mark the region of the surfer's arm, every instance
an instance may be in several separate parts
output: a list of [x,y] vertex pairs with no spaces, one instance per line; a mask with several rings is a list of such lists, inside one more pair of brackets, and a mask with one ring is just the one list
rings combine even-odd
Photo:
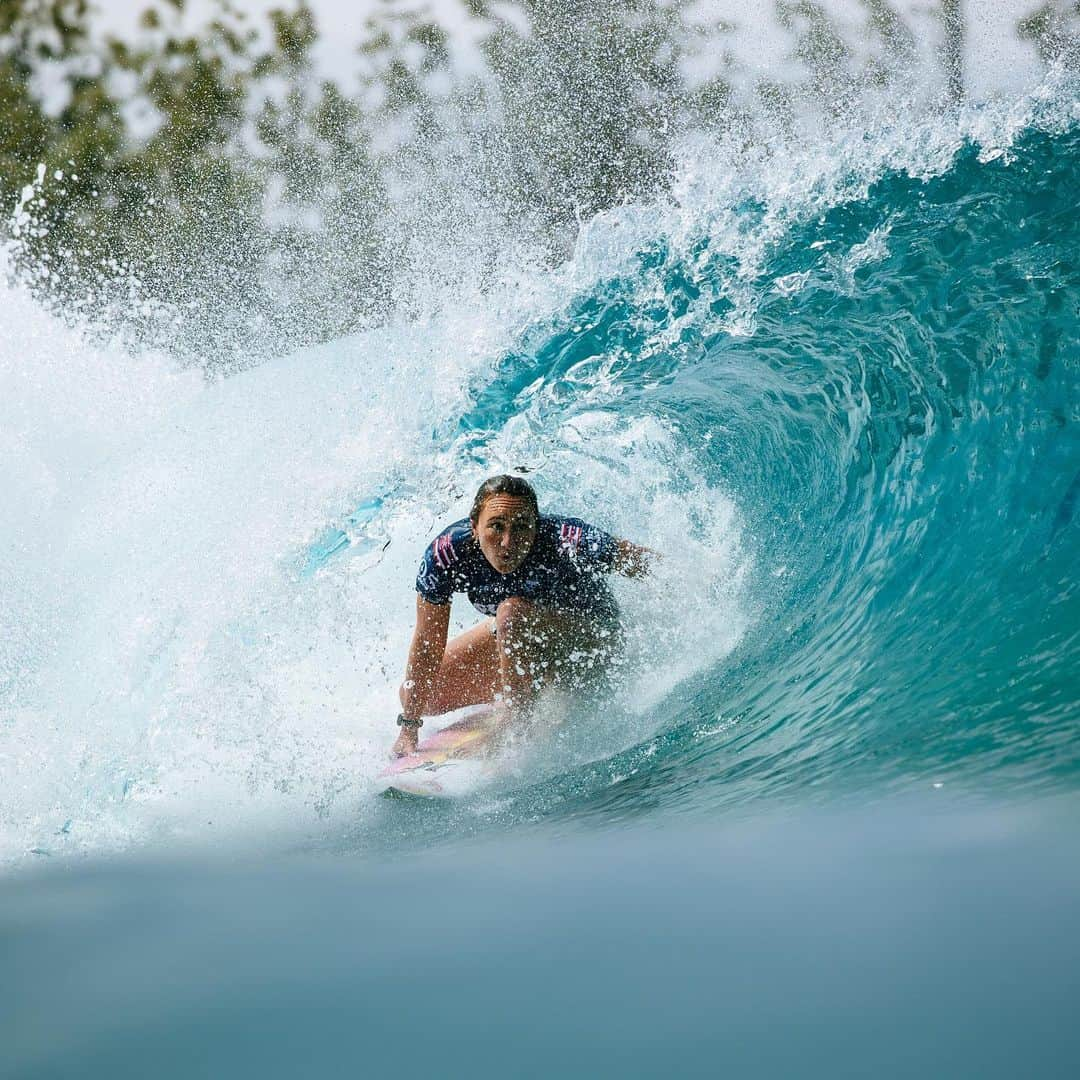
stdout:
[[[447,642],[451,604],[432,604],[418,595],[416,603],[416,624],[406,667],[405,679],[401,692],[403,714],[406,720],[412,721],[419,720],[424,714],[433,693],[436,676],[444,654]],[[416,728],[403,728],[403,732],[411,731],[415,734]]]
[[661,557],[659,553],[648,548],[621,539],[616,541],[616,552],[613,564],[613,569],[624,576],[632,578],[641,577],[649,573],[653,561]]

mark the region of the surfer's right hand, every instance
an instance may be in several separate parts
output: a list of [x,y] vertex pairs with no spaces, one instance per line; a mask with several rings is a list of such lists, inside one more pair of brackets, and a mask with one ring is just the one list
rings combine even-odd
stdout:
[[393,746],[392,750],[394,757],[404,757],[417,751],[419,728],[412,726],[402,726],[399,734]]

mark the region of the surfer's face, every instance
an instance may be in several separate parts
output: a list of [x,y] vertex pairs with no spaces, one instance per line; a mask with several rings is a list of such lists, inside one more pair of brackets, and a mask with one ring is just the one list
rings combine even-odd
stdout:
[[530,502],[524,498],[502,494],[489,495],[484,502],[478,518],[473,524],[473,532],[487,561],[500,573],[507,574],[517,569],[528,555],[537,534],[537,520]]

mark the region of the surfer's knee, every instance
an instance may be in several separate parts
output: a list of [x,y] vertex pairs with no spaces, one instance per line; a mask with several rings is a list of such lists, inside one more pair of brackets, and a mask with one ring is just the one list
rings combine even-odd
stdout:
[[530,600],[520,597],[510,597],[500,602],[496,611],[495,620],[497,633],[512,624],[520,622],[528,618],[535,608],[535,604]]
[[519,633],[530,622],[536,605],[531,601],[521,597],[511,597],[504,600],[498,605],[495,617],[495,627],[497,640],[506,641]]

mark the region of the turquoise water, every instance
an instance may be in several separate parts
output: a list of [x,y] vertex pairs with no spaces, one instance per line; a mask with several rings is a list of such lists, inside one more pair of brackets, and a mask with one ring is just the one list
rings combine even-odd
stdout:
[[[488,1016],[477,1072],[654,1074],[665,1067],[771,1075],[913,1075],[1068,1075],[1077,988],[1077,792],[1080,787],[1080,604],[1076,573],[1080,508],[1080,140],[1074,95],[1059,90],[1010,106],[838,134],[806,152],[688,153],[670,198],[588,222],[572,260],[556,270],[518,265],[404,323],[279,360],[220,383],[86,339],[11,286],[0,380],[7,520],[0,525],[2,852],[7,865],[0,938],[24,1004],[0,1023],[14,1076],[142,1074],[149,1053],[158,1075],[337,1075],[400,1061],[387,1047],[411,1037],[403,997],[465,1070]],[[618,586],[633,641],[626,685],[603,710],[572,709],[571,722],[526,752],[499,780],[449,809],[388,804],[372,792],[393,733],[394,697],[410,629],[412,576],[423,543],[461,512],[480,477],[523,466],[545,502],[664,552],[652,580]],[[439,1066],[428,1046],[404,1071]]]
[[[602,281],[553,325],[531,332],[526,348],[505,357],[460,423],[466,446],[483,459],[485,445],[516,416],[539,428],[558,428],[580,412],[608,411],[625,425],[648,416],[674,434],[702,488],[687,484],[688,526],[714,490],[736,501],[753,552],[749,627],[730,653],[696,671],[654,707],[657,734],[617,754],[576,767],[510,796],[524,816],[588,812],[600,819],[648,808],[711,814],[769,796],[811,802],[828,793],[957,789],[1006,794],[1075,790],[1080,774],[1080,600],[1076,584],[1080,391],[1080,213],[1080,134],[1026,131],[1005,154],[986,161],[972,145],[960,149],[947,172],[929,179],[886,171],[861,197],[800,221],[763,251],[752,278],[731,284],[745,269],[695,235],[637,252],[625,273]],[[741,227],[752,231],[772,209],[748,201],[737,208]],[[696,589],[694,568],[682,565],[682,589]]]

